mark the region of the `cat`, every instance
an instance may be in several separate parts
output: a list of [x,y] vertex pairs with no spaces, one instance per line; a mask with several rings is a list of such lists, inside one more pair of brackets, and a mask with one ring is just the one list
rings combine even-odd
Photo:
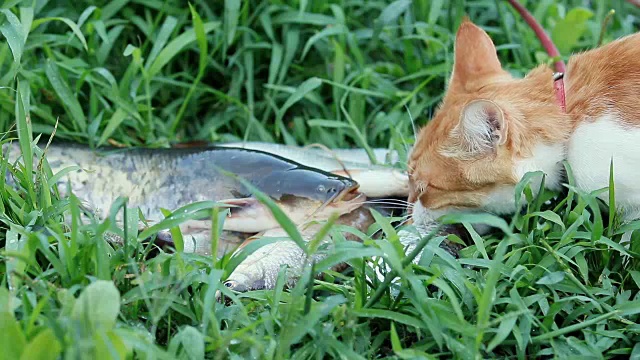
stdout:
[[[516,78],[502,68],[494,43],[485,31],[465,17],[456,33],[453,71],[442,101],[432,118],[419,132],[408,161],[412,220],[417,227],[432,224],[442,215],[453,212],[484,211],[500,215],[514,214],[522,204],[515,204],[515,186],[527,172],[540,171],[545,173],[545,186],[550,190],[561,191],[565,182],[565,169],[562,162],[566,160],[571,167],[578,190],[589,192],[608,187],[611,159],[614,164],[615,203],[623,221],[640,218],[640,33],[626,36],[598,48],[570,56],[565,74],[557,74],[544,64],[533,69],[523,78]],[[608,204],[608,191],[598,196]],[[486,232],[488,227],[479,227],[477,231]]]

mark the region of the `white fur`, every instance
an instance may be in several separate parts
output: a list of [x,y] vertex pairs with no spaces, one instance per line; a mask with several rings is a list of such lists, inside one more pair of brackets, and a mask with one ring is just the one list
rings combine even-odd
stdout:
[[[567,159],[575,177],[576,185],[581,190],[589,192],[608,187],[611,158],[614,163],[614,185],[616,205],[622,216],[623,220],[632,220],[640,217],[640,128],[624,124],[613,115],[608,114],[592,121],[588,120],[579,125],[569,141]],[[608,204],[608,191],[601,194],[600,198]]]
[[[563,178],[563,167],[562,162],[566,157],[565,145],[559,143],[550,145],[544,144],[537,144],[534,148],[532,157],[520,160],[516,163],[515,172],[516,177],[521,180],[527,172],[542,171],[546,174],[545,182],[545,186],[550,189],[556,191],[561,189]],[[538,190],[541,178],[534,177],[531,182],[532,190]]]
[[[449,209],[443,210],[432,210],[425,208],[418,199],[414,204],[412,215],[413,222],[416,228],[431,228],[437,221],[440,217],[446,214],[451,214],[459,211],[456,210]],[[484,234],[490,230],[489,226],[482,224],[473,224],[474,229],[480,234]]]
[[432,210],[425,208],[419,200],[417,200],[414,205],[412,215],[412,217],[416,226],[426,226],[436,221],[440,217],[451,211]]
[[509,185],[502,185],[493,190],[485,199],[482,208],[486,211],[496,214],[500,215],[513,213],[516,209],[515,198],[515,186]]
[[[541,143],[535,146],[533,152],[533,156],[516,161],[514,172],[519,182],[529,172],[542,171],[545,175],[545,187],[556,191],[561,189],[563,177],[563,167],[562,162],[565,158],[565,146],[562,144],[552,144],[550,145]],[[483,207],[484,210],[500,215],[511,214],[518,210],[515,201],[515,186],[509,185],[504,185],[495,189],[485,200]],[[542,178],[540,175],[532,178],[529,183],[534,196],[537,195]],[[523,206],[527,201],[524,195],[521,198],[519,206]]]

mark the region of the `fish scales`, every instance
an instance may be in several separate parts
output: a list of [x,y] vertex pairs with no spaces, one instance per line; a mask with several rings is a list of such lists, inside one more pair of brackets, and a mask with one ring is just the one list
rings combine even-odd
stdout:
[[[105,218],[117,197],[128,197],[128,207],[139,208],[145,219],[152,222],[163,220],[162,208],[172,211],[186,205],[205,200],[221,202],[234,207],[224,222],[223,229],[236,232],[255,233],[280,226],[267,208],[259,202],[253,195],[236,177],[243,178],[275,201],[293,221],[305,221],[315,217],[326,218],[329,212],[337,211],[341,214],[361,205],[365,197],[357,191],[358,183],[347,178],[302,165],[279,156],[265,152],[246,149],[214,147],[171,149],[132,148],[108,151],[95,151],[83,145],[64,143],[48,146],[46,156],[54,174],[74,165],[80,168],[67,173],[59,179],[58,186],[62,196],[66,196],[66,180],[70,183],[73,192],[85,206],[99,218]],[[181,229],[200,239],[205,239],[210,230],[211,224],[207,219],[194,219],[180,225]],[[3,147],[3,153],[12,164],[18,159],[21,153],[17,142]],[[121,223],[123,214],[119,211],[115,220]],[[6,175],[9,184],[13,181],[8,171]],[[34,163],[40,160],[34,157]],[[316,212],[323,205],[323,210]]]
[[[159,219],[163,218],[160,208],[173,209],[196,201],[211,200],[218,200],[235,197],[234,190],[242,189],[234,180],[221,173],[217,168],[205,162],[213,157],[220,161],[218,156],[194,152],[185,154],[177,154],[160,150],[156,151],[145,149],[113,152],[106,156],[101,155],[91,150],[73,146],[50,146],[46,155],[53,172],[56,173],[69,166],[76,165],[81,168],[73,171],[61,178],[58,184],[63,196],[67,195],[65,183],[69,180],[74,194],[94,207],[97,212],[105,214],[118,196],[128,196],[128,206],[139,207],[146,218]],[[226,156],[232,161],[238,156]],[[235,151],[225,151],[225,156]]]

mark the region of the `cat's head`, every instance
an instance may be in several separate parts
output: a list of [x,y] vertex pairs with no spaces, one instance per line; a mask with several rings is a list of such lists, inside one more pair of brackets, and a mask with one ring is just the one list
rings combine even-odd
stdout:
[[[453,72],[443,100],[433,117],[419,133],[408,164],[410,179],[410,201],[415,203],[413,214],[414,222],[421,223],[445,213],[461,210],[486,209],[500,214],[514,211],[514,186],[526,171],[536,170],[537,165],[524,160],[533,156],[539,139],[548,137],[540,126],[528,124],[528,120],[545,112],[555,114],[559,111],[554,103],[552,72],[548,67],[538,67],[523,79],[514,78],[502,68],[493,42],[484,30],[465,19],[456,34]],[[561,160],[561,154],[554,153],[549,157],[556,162]]]

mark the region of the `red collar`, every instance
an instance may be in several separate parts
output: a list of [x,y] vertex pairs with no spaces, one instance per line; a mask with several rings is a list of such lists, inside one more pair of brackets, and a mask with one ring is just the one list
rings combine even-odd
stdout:
[[566,111],[566,104],[564,84],[564,73],[560,72],[556,72],[553,76],[554,82],[554,88],[557,102],[560,106],[565,113]]

